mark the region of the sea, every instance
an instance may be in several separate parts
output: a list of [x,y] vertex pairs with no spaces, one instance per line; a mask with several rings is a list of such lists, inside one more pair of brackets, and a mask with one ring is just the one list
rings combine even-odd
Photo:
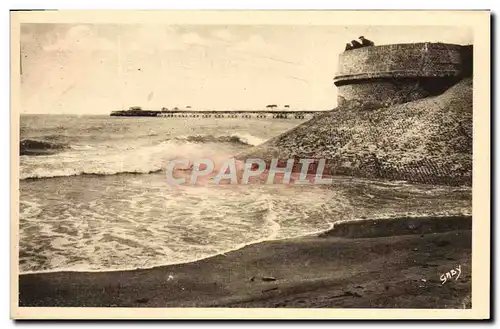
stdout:
[[178,118],[41,115],[22,115],[20,123],[19,268],[21,273],[61,271],[97,271],[133,269],[188,262],[227,252],[255,242],[301,236],[329,230],[337,221],[428,215],[462,215],[471,213],[471,188],[424,185],[334,176],[333,184],[326,186],[312,185],[268,184],[172,185],[167,183],[165,165],[169,160],[181,158],[195,159],[233,156],[262,143],[304,122],[300,120],[282,119]]

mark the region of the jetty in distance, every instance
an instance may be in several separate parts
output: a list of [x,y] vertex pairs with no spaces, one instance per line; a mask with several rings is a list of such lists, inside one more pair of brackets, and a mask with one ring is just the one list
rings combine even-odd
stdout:
[[187,109],[183,110],[179,109],[168,110],[164,109],[160,110],[146,110],[139,107],[132,107],[127,110],[112,111],[110,116],[143,117],[190,118],[227,118],[231,119],[236,118],[248,119],[252,118],[261,119],[299,119],[303,120],[312,118],[316,115],[325,112],[323,111],[311,111],[273,110],[250,111],[238,110],[195,110]]

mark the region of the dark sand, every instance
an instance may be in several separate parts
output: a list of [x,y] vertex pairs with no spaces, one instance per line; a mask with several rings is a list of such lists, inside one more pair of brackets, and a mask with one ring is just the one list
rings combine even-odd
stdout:
[[[174,265],[141,270],[90,273],[84,272],[64,272],[20,275],[19,280],[20,306],[149,307],[270,307],[319,308],[470,308],[471,284],[471,234],[472,220],[470,216],[414,219],[374,220],[336,225],[332,231],[318,235],[286,240],[259,243],[231,252],[191,263]],[[462,271],[460,277],[441,284],[440,276],[459,265]]]

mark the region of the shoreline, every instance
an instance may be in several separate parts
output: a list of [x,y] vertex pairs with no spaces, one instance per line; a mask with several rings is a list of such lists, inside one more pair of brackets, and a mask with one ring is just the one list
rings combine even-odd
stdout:
[[326,229],[304,234],[299,236],[294,237],[278,238],[265,238],[246,243],[241,244],[233,248],[228,249],[224,251],[194,259],[186,261],[153,265],[149,267],[123,268],[117,269],[89,270],[78,270],[64,269],[50,270],[34,271],[30,271],[19,273],[19,276],[26,275],[48,274],[53,273],[90,273],[113,272],[119,272],[154,269],[154,268],[188,264],[200,261],[239,250],[246,247],[257,244],[264,243],[270,241],[279,241],[293,239],[298,239],[311,236],[318,235],[327,232],[332,229],[335,223],[330,223],[330,227]]
[[405,217],[399,217],[368,219],[364,218],[344,220],[329,223],[329,228],[308,233],[292,237],[278,238],[264,238],[241,244],[227,250],[198,258],[190,260],[177,262],[154,265],[147,267],[124,268],[114,269],[91,270],[87,269],[83,270],[61,269],[53,270],[29,271],[19,273],[19,276],[24,275],[59,273],[63,272],[68,273],[89,273],[112,272],[116,272],[142,270],[146,270],[163,267],[186,264],[200,261],[242,249],[249,246],[270,241],[277,241],[299,239],[314,236],[327,236],[333,234],[330,232],[335,226],[340,227],[364,225],[361,223],[370,223],[380,221],[422,221],[424,222],[433,218],[452,219],[456,217],[467,217],[471,215],[439,215],[427,216]]
[[[471,238],[472,216],[449,216],[444,217],[403,217],[391,219],[367,219],[336,223],[332,229],[295,238],[262,241],[246,245],[241,248],[191,262],[158,266],[146,269],[87,272],[65,271],[24,274],[19,274],[19,306],[140,307],[379,307],[444,308],[470,306],[470,302],[464,304],[471,292]],[[439,275],[460,264],[464,272],[459,280],[441,285]]]

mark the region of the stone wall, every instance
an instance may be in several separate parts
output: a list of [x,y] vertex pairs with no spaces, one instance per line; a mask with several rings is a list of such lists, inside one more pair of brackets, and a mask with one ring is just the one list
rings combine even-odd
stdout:
[[252,158],[271,159],[306,158],[327,159],[327,172],[334,175],[401,180],[418,183],[454,185],[470,185],[472,181],[472,79],[467,78],[462,80],[442,94],[411,102],[373,109],[369,111],[360,111],[355,108],[340,107],[313,119],[240,155],[240,159]]
[[430,96],[432,94],[424,88],[426,87],[417,81],[410,79],[400,79],[396,81],[389,81],[382,79],[374,79],[365,81],[365,80],[356,83],[343,85],[338,87],[338,106],[345,106],[349,107],[359,106],[359,109],[375,108],[382,106],[388,106],[412,101]]
[[438,95],[460,80],[463,76],[462,72],[464,68],[463,59],[465,52],[463,46],[439,43],[417,43],[415,44],[399,44],[360,48],[344,52],[339,57],[338,71],[335,77],[334,81],[338,88],[338,105],[343,106],[353,102],[360,106],[376,107],[408,102],[434,95]]
[[305,123],[239,155],[238,159],[259,158],[269,161],[273,158],[283,159],[299,158],[326,159],[326,170],[329,174],[395,180],[403,180],[416,183],[453,185],[472,185],[472,66],[473,47],[430,43],[369,47],[347,51],[340,56],[339,71],[334,81],[339,89],[339,105],[336,109],[317,116]]

